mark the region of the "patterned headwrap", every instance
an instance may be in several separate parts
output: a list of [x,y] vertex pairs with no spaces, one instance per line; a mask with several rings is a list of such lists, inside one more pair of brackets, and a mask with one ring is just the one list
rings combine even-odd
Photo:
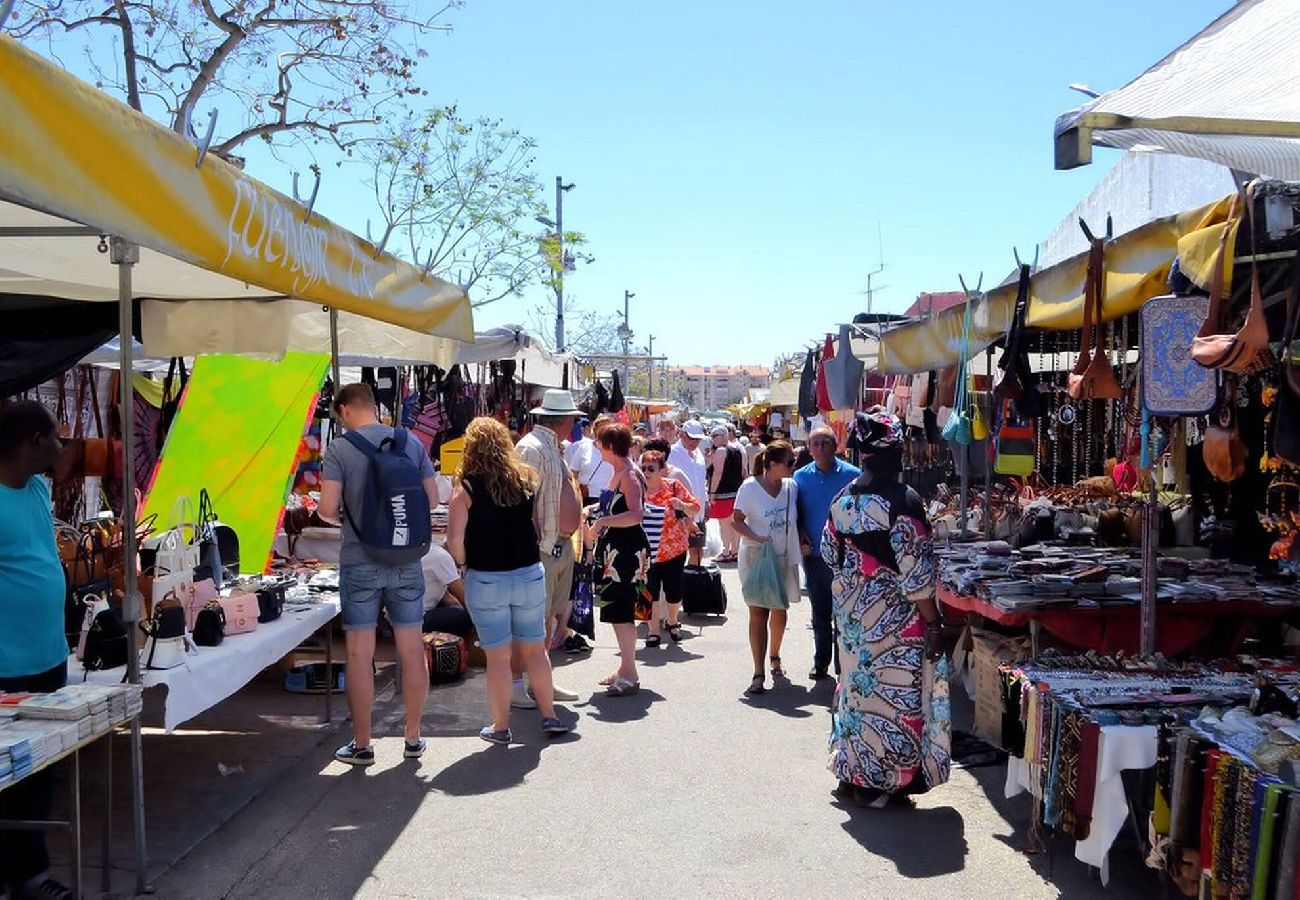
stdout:
[[868,453],[902,447],[902,426],[899,418],[887,412],[884,407],[877,405],[857,413],[852,428],[852,436],[857,447],[861,452]]

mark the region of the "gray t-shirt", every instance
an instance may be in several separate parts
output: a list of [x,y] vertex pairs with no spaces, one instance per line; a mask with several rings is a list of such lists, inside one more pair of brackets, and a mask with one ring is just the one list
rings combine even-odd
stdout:
[[[342,503],[344,508],[359,520],[363,502],[365,484],[369,469],[369,461],[365,455],[340,436],[330,442],[323,456],[323,480],[342,482]],[[345,513],[341,518],[342,526],[342,542],[339,561],[341,565],[367,564],[371,562]],[[422,478],[432,478],[435,474],[432,463],[423,445],[408,432],[406,446],[407,455],[419,465]],[[393,436],[393,428],[376,423],[363,426],[358,430],[361,436],[377,447],[385,438]]]

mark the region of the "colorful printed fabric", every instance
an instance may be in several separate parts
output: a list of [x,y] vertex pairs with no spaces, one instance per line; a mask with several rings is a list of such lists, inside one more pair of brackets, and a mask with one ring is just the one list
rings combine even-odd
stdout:
[[299,448],[298,467],[292,492],[298,494],[306,494],[320,489],[323,463],[322,454],[322,420],[313,418],[307,428]]
[[[687,552],[689,536],[689,519],[676,516],[669,512],[664,519],[655,561],[662,562],[672,560]],[[661,489],[655,493],[647,493],[646,503],[671,509],[671,500],[675,498],[682,500],[686,504],[695,504],[699,502],[686,487],[673,478],[663,478]]]
[[934,590],[935,564],[929,527],[914,493],[899,496],[897,510],[887,497],[873,493],[852,493],[852,484],[833,499],[821,546],[822,558],[832,570],[833,609],[839,632],[839,650],[843,668],[836,697],[828,767],[840,781],[886,792],[920,793],[947,780],[950,766],[951,727],[946,659],[933,662],[925,659],[922,621],[915,599]]

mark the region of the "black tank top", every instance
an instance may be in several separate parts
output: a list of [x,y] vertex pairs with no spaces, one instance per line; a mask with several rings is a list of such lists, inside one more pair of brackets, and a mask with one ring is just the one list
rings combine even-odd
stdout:
[[474,475],[463,479],[464,486],[468,488],[471,499],[465,537],[466,568],[480,571],[509,571],[536,564],[540,561],[538,539],[533,522],[534,499],[530,496],[511,508],[496,506],[485,486]]
[[[735,496],[744,479],[739,452],[730,446],[717,449],[725,451],[725,458],[722,471],[717,490],[713,495],[716,498],[726,498]],[[710,466],[710,471],[714,467]]]

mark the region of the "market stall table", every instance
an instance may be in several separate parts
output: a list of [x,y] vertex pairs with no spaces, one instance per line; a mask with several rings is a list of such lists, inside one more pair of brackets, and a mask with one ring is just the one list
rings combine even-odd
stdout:
[[[958,594],[941,584],[937,588],[937,598],[948,609],[968,615],[976,615],[1003,626],[1029,628],[1034,641],[1033,654],[1037,655],[1040,628],[1045,630],[1070,646],[1106,652],[1138,652],[1140,608],[1136,603],[1124,605],[1007,611],[982,598]],[[1215,633],[1221,620],[1230,617],[1238,622],[1227,645],[1218,649],[1221,655],[1233,655],[1262,620],[1279,618],[1296,611],[1297,606],[1259,601],[1223,600],[1225,601],[1161,603],[1157,606],[1160,623],[1157,639],[1157,650],[1170,657],[1180,655]]]
[[[187,657],[184,665],[168,670],[141,670],[141,684],[146,688],[165,687],[164,728],[168,732],[232,695],[253,679],[260,671],[277,662],[317,631],[329,625],[341,610],[337,595],[327,595],[311,605],[286,605],[279,620],[260,625],[252,632],[231,636],[215,647],[197,647]],[[70,683],[85,681],[108,685],[121,683],[125,668],[86,672],[73,655],[68,662]],[[331,717],[332,690],[325,691],[325,720]],[[332,663],[332,637],[327,639],[327,666]]]

